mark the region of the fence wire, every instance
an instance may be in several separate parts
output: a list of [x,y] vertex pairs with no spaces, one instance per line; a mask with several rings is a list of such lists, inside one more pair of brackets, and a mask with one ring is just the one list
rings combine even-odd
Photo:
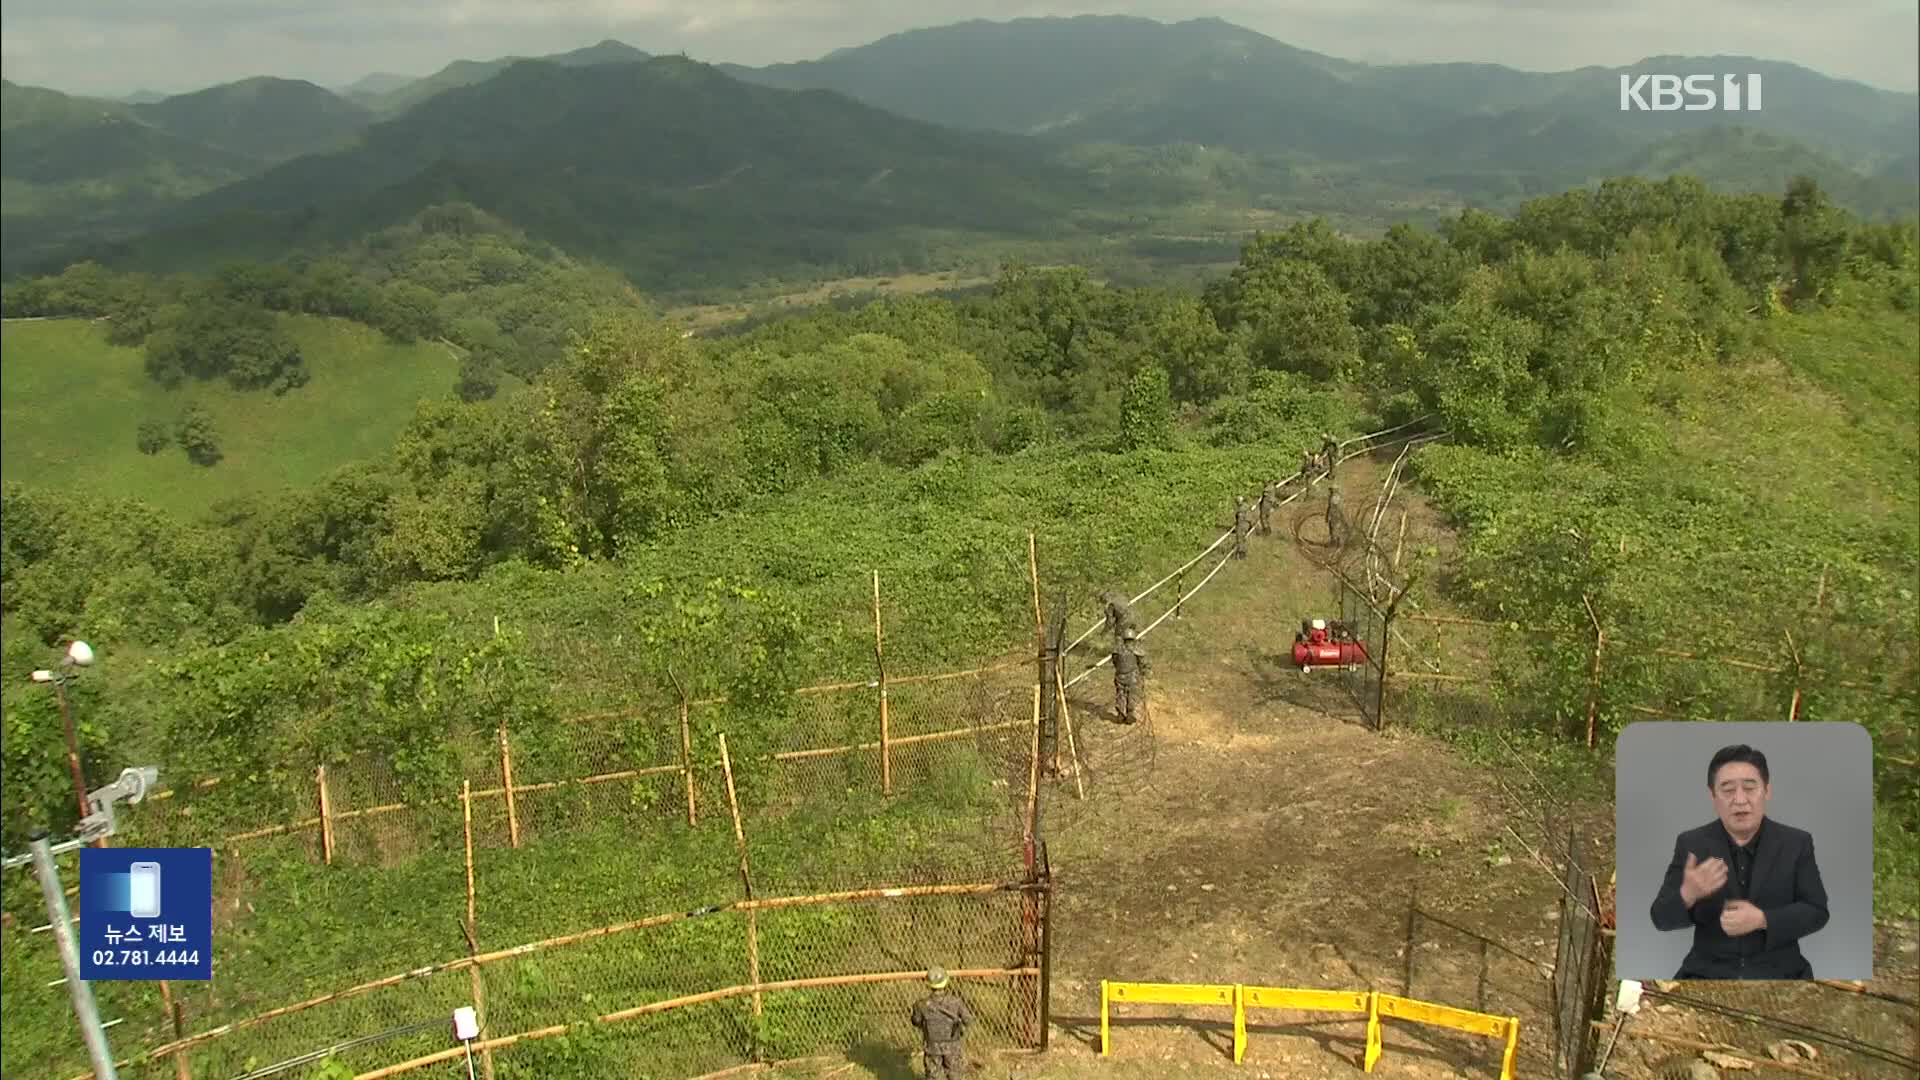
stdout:
[[[445,1048],[444,1023],[408,1030],[469,1003],[481,1006],[487,1037],[541,1030],[628,1008],[750,983],[763,983],[942,967],[1001,971],[1034,965],[1030,914],[1016,891],[814,902],[747,914],[728,904],[887,886],[899,889],[1019,881],[1032,726],[1033,665],[1004,663],[948,676],[896,678],[889,683],[883,740],[878,682],[796,695],[769,745],[733,755],[733,799],[714,734],[748,722],[724,703],[646,705],[593,714],[534,736],[513,730],[457,745],[444,772],[425,781],[381,757],[356,757],[303,777],[182,787],[123,815],[123,846],[211,846],[215,852],[215,970],[210,982],[168,984],[184,1025],[177,1031],[154,983],[94,985],[127,1077],[176,1077],[176,1056],[198,1077],[243,1075],[285,1062],[299,1076],[331,1058],[360,1073]],[[496,1049],[496,1077],[562,1075],[686,1076],[749,1061],[847,1051],[861,1040],[902,1052],[910,1039],[905,1010],[920,989],[909,980],[764,992],[695,1004]],[[978,1043],[988,1049],[1034,1038],[1033,977],[960,980],[981,1019]],[[51,940],[17,918],[5,929],[9,1006],[31,994],[54,1016],[65,993]],[[55,1030],[8,1042],[8,1066],[54,1077],[84,1075],[87,1063],[76,1032]],[[140,1056],[186,1037],[188,1046],[149,1061]],[[257,818],[260,802],[281,808],[278,822]]]

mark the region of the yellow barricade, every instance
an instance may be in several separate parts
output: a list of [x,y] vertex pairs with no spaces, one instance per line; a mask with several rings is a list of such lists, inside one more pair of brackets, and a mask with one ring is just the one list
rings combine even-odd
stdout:
[[1368,1018],[1363,1070],[1371,1073],[1383,1051],[1380,1021],[1382,1017],[1406,1020],[1506,1040],[1500,1080],[1512,1080],[1517,1047],[1519,1022],[1516,1017],[1501,1017],[1375,992],[1338,991],[1217,984],[1122,983],[1103,980],[1100,1017],[1101,1055],[1110,1053],[1110,1008],[1115,1003],[1231,1006],[1234,1026],[1233,1061],[1242,1063],[1246,1045],[1246,1013],[1248,1008],[1364,1013]]

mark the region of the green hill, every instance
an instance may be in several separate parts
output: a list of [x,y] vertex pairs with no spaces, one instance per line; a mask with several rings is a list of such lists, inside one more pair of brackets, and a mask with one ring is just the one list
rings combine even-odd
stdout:
[[332,149],[350,140],[373,119],[372,111],[309,82],[267,77],[257,77],[171,97],[157,103],[134,106],[133,113],[154,126],[189,140],[269,163],[313,152]]
[[[287,323],[313,374],[309,384],[282,397],[231,390],[222,382],[166,391],[144,374],[142,352],[107,344],[101,324],[78,320],[8,320],[0,348],[0,474],[4,479],[142,500],[184,515],[195,515],[228,496],[310,485],[339,465],[379,455],[389,448],[421,399],[450,397],[459,364],[441,344],[391,345],[375,330],[342,320],[290,317]],[[142,454],[135,443],[139,425],[149,419],[172,423],[190,401],[210,413],[225,458],[211,467],[194,466],[176,445],[154,455]]]

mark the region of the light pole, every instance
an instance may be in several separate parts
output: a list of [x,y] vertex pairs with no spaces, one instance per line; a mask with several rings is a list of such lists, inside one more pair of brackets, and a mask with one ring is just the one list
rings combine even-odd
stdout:
[[86,796],[87,811],[80,823],[79,836],[59,844],[51,844],[44,829],[33,834],[30,854],[6,857],[2,864],[8,869],[31,861],[39,879],[75,1012],[90,1059],[95,1080],[117,1080],[117,1072],[89,982],[81,979],[79,955],[54,856],[112,835],[116,830],[115,806],[121,799],[137,804],[158,784],[158,767],[126,768],[115,782]]
[[66,684],[77,676],[77,669],[89,666],[94,662],[94,652],[86,642],[76,639],[69,646],[58,672],[46,669],[35,670],[30,676],[34,682],[52,685],[61,711],[69,765],[80,815],[84,818],[90,811],[87,786],[78,753],[77,733],[66,691]]

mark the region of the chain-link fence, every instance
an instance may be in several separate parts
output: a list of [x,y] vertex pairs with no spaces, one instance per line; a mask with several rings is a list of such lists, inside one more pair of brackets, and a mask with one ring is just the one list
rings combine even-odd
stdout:
[[1600,897],[1595,878],[1587,866],[1577,834],[1569,830],[1560,883],[1563,889],[1558,902],[1558,936],[1553,973],[1555,1032],[1555,1067],[1562,1080],[1577,1080],[1588,1071],[1594,1061],[1595,1043],[1592,1021],[1601,1013],[1610,965],[1607,937],[1601,932]]

